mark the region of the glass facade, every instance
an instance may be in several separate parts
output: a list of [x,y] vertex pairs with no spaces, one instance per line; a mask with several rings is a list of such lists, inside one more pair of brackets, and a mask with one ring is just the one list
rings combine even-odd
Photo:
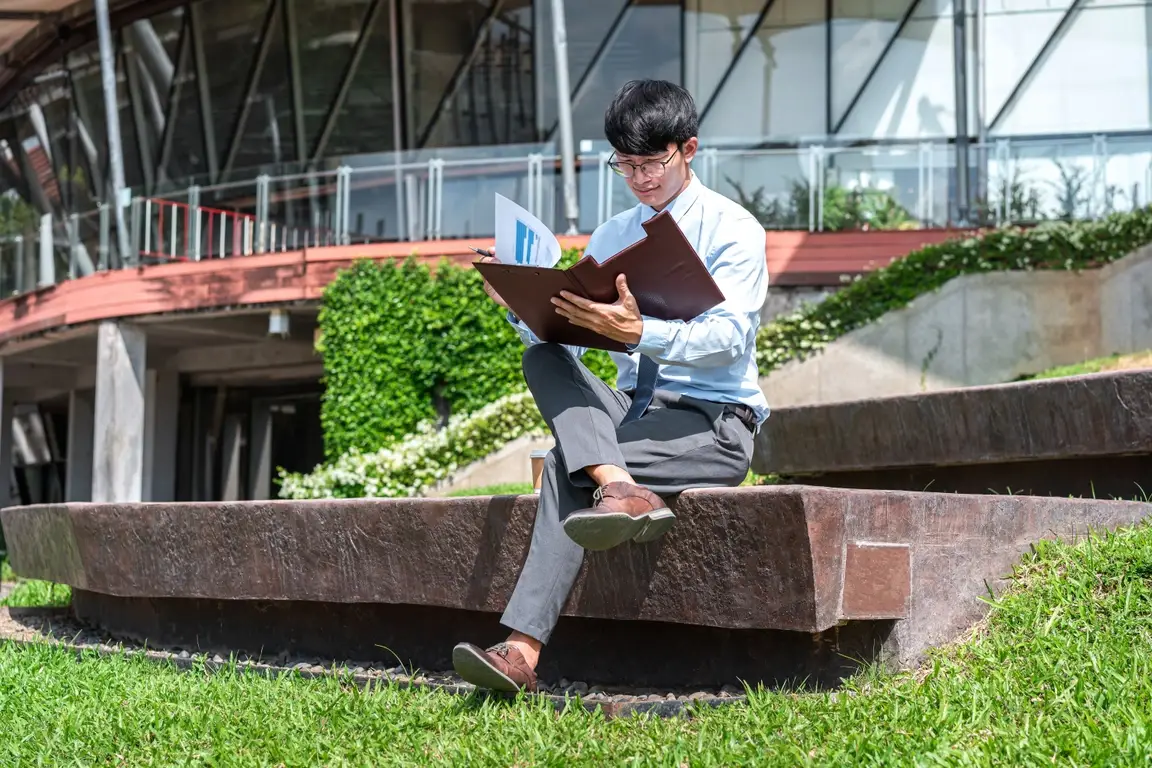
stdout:
[[[748,203],[759,194],[778,226],[810,226],[826,186],[882,188],[924,226],[955,219],[957,145],[987,139],[972,151],[973,205],[990,202],[995,173],[1038,174],[1055,184],[1072,171],[1101,186],[1096,198],[1149,199],[1148,146],[1152,123],[1152,0],[568,0],[568,57],[584,231],[629,202],[625,190],[601,173],[604,110],[616,88],[630,77],[658,77],[684,84],[698,100],[703,146],[719,153],[701,157],[701,172],[724,193]],[[548,0],[194,0],[115,29],[117,96],[126,183],[136,197],[155,197],[259,215],[276,224],[283,243],[299,225],[373,240],[482,235],[494,188],[558,223],[557,114],[551,4]],[[51,64],[0,113],[0,189],[42,213],[80,216],[78,239],[94,238],[109,176],[104,98],[96,42],[92,39]],[[966,80],[957,86],[957,39],[964,44]],[[1034,151],[997,145],[1042,139],[1050,144]],[[963,93],[968,126],[958,133],[957,92]],[[342,187],[338,167],[352,168],[356,176]],[[274,180],[263,192],[254,180],[263,174]]]

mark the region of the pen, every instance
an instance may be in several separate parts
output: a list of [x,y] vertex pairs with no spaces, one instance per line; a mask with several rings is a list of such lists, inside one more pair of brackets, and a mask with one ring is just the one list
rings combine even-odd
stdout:
[[492,255],[485,250],[470,246],[468,246],[469,249],[482,256],[488,256]]

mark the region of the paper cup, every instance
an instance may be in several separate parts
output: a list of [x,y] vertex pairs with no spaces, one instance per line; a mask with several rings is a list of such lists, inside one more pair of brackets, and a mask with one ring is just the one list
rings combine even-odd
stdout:
[[534,492],[538,494],[540,490],[542,474],[545,459],[550,451],[547,450],[537,450],[530,453],[532,477]]

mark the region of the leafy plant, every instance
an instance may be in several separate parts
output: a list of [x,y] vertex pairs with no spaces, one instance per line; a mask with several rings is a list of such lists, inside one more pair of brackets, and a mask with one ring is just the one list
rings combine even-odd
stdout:
[[39,225],[39,217],[34,208],[13,193],[0,194],[0,235],[20,235],[36,230]]
[[[864,229],[885,230],[908,228],[914,224],[913,216],[886,191],[868,187],[852,189],[834,183],[825,185],[821,210],[823,231],[840,231]],[[811,198],[810,185],[807,180],[792,180],[787,197],[769,197],[762,186],[749,194],[741,184],[729,177],[724,177],[735,192],[738,202],[750,212],[767,229],[807,229],[810,220]]]
[[279,472],[280,496],[287,499],[401,497],[419,496],[467,464],[485,457],[509,442],[525,435],[544,435],[548,430],[529,392],[519,392],[499,399],[470,414],[453,416],[445,427],[439,428],[431,420],[420,424],[414,433],[391,446],[372,451],[364,451],[354,448],[308,474]]
[[[326,385],[321,414],[326,454],[331,460],[354,450],[369,452],[382,448],[411,433],[422,423],[444,426],[453,414],[473,412],[505,395],[525,389],[520,362],[523,344],[500,310],[483,292],[481,275],[470,267],[457,267],[443,260],[435,271],[410,259],[400,264],[361,260],[338,275],[325,291],[319,319],[320,333],[317,348],[323,358]],[[606,352],[590,351],[583,359],[596,374],[608,381],[614,380],[615,368]],[[562,262],[570,265],[580,256],[578,251],[569,251]]]
[[819,303],[809,304],[762,327],[757,337],[757,363],[762,376],[793,360],[805,359],[839,337],[865,325],[964,274],[1012,270],[1083,270],[1111,263],[1152,242],[1152,208],[1141,208],[1129,213],[1114,214],[1093,222],[1047,222],[1030,229],[1010,227],[927,246],[864,276]]

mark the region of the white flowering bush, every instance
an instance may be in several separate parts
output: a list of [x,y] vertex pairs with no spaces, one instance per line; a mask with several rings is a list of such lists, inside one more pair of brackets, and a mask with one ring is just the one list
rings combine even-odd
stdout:
[[525,435],[538,436],[547,434],[547,428],[529,392],[520,392],[503,397],[472,413],[453,417],[444,428],[438,429],[430,422],[422,422],[415,433],[388,447],[369,453],[352,450],[307,474],[279,472],[280,497],[287,499],[411,497],[422,495],[426,490],[455,473],[459,469],[492,453],[511,441]]

